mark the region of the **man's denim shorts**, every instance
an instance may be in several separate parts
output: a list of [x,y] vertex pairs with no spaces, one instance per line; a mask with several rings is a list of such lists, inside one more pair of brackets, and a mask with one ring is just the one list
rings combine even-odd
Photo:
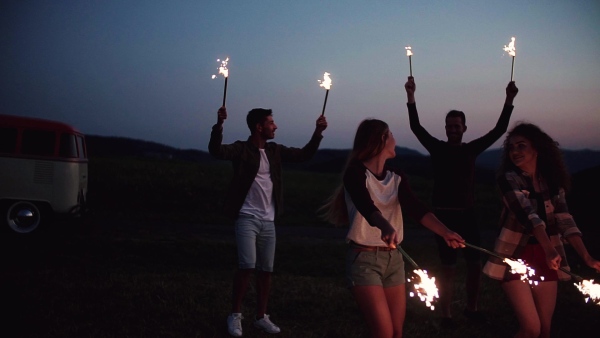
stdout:
[[273,221],[264,221],[259,219],[254,216],[241,214],[235,222],[235,232],[238,254],[238,265],[240,269],[255,269],[268,272],[273,272],[276,238],[275,225]]

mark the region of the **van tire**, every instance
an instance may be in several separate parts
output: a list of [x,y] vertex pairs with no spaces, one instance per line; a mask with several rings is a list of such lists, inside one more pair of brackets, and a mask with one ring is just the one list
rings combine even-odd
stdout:
[[42,214],[39,207],[34,203],[27,201],[16,201],[11,204],[9,204],[5,214],[5,219],[9,228],[15,233],[26,234],[31,233],[39,227],[42,221]]

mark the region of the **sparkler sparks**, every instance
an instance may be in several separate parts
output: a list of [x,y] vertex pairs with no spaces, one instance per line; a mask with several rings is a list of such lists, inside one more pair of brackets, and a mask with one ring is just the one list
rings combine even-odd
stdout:
[[408,56],[409,60],[410,75],[412,78],[412,60],[411,58],[413,54],[411,46],[407,46],[405,47],[406,51],[406,55]]
[[332,83],[332,81],[330,77],[331,74],[327,72],[325,72],[324,75],[324,79],[322,80],[318,80],[319,84],[320,82],[320,87],[322,87],[326,89],[326,94],[322,111],[322,115],[324,115],[326,105],[329,91],[331,87]]
[[510,42],[507,47],[507,45],[504,46],[503,50],[507,52],[508,54],[512,56],[511,76],[511,81],[513,81],[514,73],[514,65],[516,53],[515,42],[516,38],[514,37],[512,37]]
[[503,50],[507,52],[510,56],[515,57],[516,55],[515,42],[516,38],[512,36],[511,41],[508,45],[504,45],[504,46]]
[[[222,74],[226,79],[228,76],[228,70],[227,65],[229,61],[229,60],[228,56],[225,60],[216,59],[218,60],[216,61],[221,63],[221,66],[217,69],[219,70],[218,74]],[[214,79],[218,76],[216,75],[212,75],[212,79]]]
[[[420,283],[416,282],[416,278],[410,279],[409,277],[408,282],[415,281],[414,286],[416,294],[421,301],[425,302],[426,306],[430,308],[433,311],[435,308],[433,304],[434,299],[439,298],[439,294],[438,289],[435,283],[435,277],[429,277],[426,270],[417,269],[413,271],[418,277]],[[415,293],[409,292],[410,297],[414,297]]]
[[[536,281],[529,280],[529,277],[533,277],[535,274],[535,270],[524,263],[521,259],[515,260],[503,257],[493,252],[477,246],[464,242],[465,246],[478,250],[492,256],[494,256],[502,260],[511,267],[511,273],[516,274],[520,274],[523,281],[527,281],[531,284],[536,285],[539,283]],[[543,281],[544,277],[542,275],[539,279]]]
[[[510,272],[514,274],[519,274],[522,281],[527,281],[533,285],[538,285],[538,281],[533,281],[528,278],[535,276],[535,270],[524,263],[524,261],[520,259],[515,260],[507,258],[504,258],[503,261],[509,265],[511,269]],[[544,277],[542,276],[539,278],[543,281]]]
[[[439,298],[439,294],[438,289],[435,283],[435,277],[429,277],[426,270],[422,270],[411,257],[407,255],[405,251],[399,246],[397,246],[397,249],[410,264],[414,266],[415,270],[413,272],[417,275],[420,282],[415,283],[413,284],[415,291],[417,295],[421,301],[425,302],[426,306],[430,308],[432,311],[436,308],[432,304],[435,298]],[[413,291],[409,292],[410,297],[414,297],[415,293]],[[416,281],[416,278],[412,279],[408,278],[407,282]]]
[[[222,74],[223,75],[225,79],[224,88],[223,101],[222,106],[225,106],[227,91],[228,76],[229,72],[227,67],[228,61],[229,63],[229,59],[228,57],[224,60],[217,59],[217,63],[218,62],[222,63],[218,69],[219,70],[218,74]],[[217,75],[212,75],[212,79],[216,79]]]
[[579,283],[574,285],[578,288],[580,292],[586,296],[586,302],[591,301],[597,305],[600,305],[600,285],[595,283],[594,284],[594,280],[583,280]]

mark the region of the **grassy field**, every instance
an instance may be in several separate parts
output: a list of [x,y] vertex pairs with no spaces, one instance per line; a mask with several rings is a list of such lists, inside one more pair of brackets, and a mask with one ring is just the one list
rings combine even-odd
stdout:
[[[213,209],[219,208],[228,179],[225,167],[204,167],[198,164],[155,161],[102,159],[90,163],[90,216],[79,222],[53,224],[54,228],[26,237],[2,236],[2,277],[3,331],[6,337],[227,337],[225,319],[230,309],[231,282],[236,265],[236,251],[232,236],[232,229]],[[343,279],[345,246],[342,240],[310,237],[279,234],[270,311],[273,321],[282,327],[281,337],[367,337],[366,328]],[[405,337],[512,337],[518,326],[498,284],[485,277],[481,301],[482,307],[492,320],[487,324],[472,324],[462,317],[464,289],[456,283],[456,299],[453,306],[458,326],[452,333],[440,329],[437,312],[429,310],[418,300],[409,297],[405,331]],[[589,331],[598,329],[600,318],[600,306],[586,303],[572,283],[561,283],[553,327],[553,337],[596,337]],[[300,215],[303,209],[319,204],[317,200],[336,184],[337,176],[288,172],[286,178],[288,213]],[[403,248],[431,275],[436,276],[438,268],[433,239],[412,239],[409,224]],[[251,326],[256,292],[251,288],[245,304],[244,337],[268,337]],[[326,226],[309,215],[293,223],[290,217],[285,226]],[[429,182],[417,179],[412,183],[417,193],[426,195]],[[576,261],[571,261],[573,270],[585,277],[591,274]],[[207,230],[206,224],[222,224],[218,232]],[[311,191],[304,199],[297,190]]]

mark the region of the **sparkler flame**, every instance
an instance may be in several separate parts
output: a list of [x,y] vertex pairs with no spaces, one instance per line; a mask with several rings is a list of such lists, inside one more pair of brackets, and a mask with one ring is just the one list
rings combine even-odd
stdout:
[[[529,284],[538,285],[538,281],[533,281],[528,278],[535,276],[535,270],[525,264],[523,260],[519,259],[515,260],[507,258],[503,261],[508,264],[511,268],[510,272],[514,274],[519,274],[522,281],[528,281]],[[544,277],[542,276],[539,278],[543,281]]]
[[331,74],[327,72],[325,72],[324,75],[324,79],[322,80],[318,80],[318,83],[319,81],[321,87],[323,87],[327,90],[331,89],[332,81],[330,77]]
[[[218,74],[222,74],[226,79],[228,76],[228,70],[227,65],[229,60],[228,56],[225,60],[216,59],[218,60],[216,61],[221,63],[221,66],[217,69],[219,70]],[[216,75],[212,75],[212,79],[214,79],[218,76]]]
[[515,41],[515,37],[513,37],[512,36],[511,41],[509,44],[504,46],[503,50],[509,54],[509,55],[514,57],[516,56]]
[[[438,288],[435,283],[435,277],[429,277],[426,270],[418,269],[413,271],[418,277],[421,283],[413,283],[417,295],[421,301],[425,302],[426,306],[430,308],[432,311],[436,308],[432,304],[435,298],[439,298]],[[414,297],[415,293],[409,292],[410,297]],[[408,279],[408,282],[411,282],[411,279]],[[415,280],[416,278],[412,279]]]
[[600,305],[600,285],[595,283],[594,284],[594,280],[583,280],[578,284],[573,284],[578,288],[582,294],[586,295],[586,303],[590,300],[596,304],[596,305]]
[[407,46],[405,47],[406,51],[406,55],[408,56],[412,56],[413,54],[411,46]]

